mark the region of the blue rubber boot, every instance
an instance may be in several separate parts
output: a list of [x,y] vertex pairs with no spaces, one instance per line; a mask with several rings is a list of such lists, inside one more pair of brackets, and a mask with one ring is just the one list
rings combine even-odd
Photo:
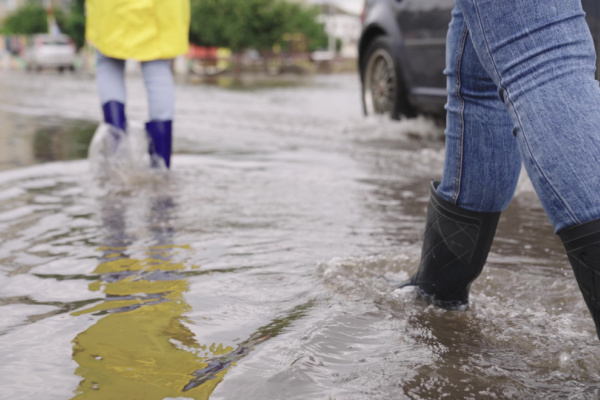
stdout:
[[159,167],[159,163],[157,159],[157,156],[163,159],[166,167],[170,169],[170,162],[172,146],[172,120],[166,121],[151,121],[146,124],[146,130],[149,141],[149,153],[151,157],[152,167],[155,168]]
[[103,108],[104,120],[106,123],[111,125],[123,131],[126,131],[126,125],[127,125],[125,113],[125,106],[123,103],[116,101],[109,101],[104,103],[102,107]]

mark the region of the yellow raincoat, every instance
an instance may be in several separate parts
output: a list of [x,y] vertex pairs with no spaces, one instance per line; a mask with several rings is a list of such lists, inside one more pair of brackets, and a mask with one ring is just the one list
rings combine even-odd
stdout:
[[135,59],[141,61],[145,61],[161,59],[169,59],[187,52],[190,18],[190,5],[189,0],[86,0],[86,38],[103,54],[110,57],[120,59]]

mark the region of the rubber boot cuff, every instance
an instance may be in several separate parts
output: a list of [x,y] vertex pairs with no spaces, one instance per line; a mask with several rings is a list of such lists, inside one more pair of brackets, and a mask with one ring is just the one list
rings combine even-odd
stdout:
[[122,130],[122,131],[126,131],[126,124],[125,107],[123,103],[116,101],[109,101],[104,103],[102,107],[105,122]]
[[151,121],[145,124],[149,142],[149,148],[148,150],[151,157],[153,168],[159,168],[159,158],[162,158],[166,167],[170,169],[170,165],[172,146],[172,121]]
[[600,218],[586,223],[570,227],[558,232],[558,234],[565,248],[577,282],[586,304],[591,314],[595,324],[598,337],[600,338]]

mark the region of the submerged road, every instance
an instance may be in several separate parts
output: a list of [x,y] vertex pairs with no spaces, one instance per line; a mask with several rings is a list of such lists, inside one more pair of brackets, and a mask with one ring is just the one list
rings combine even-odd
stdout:
[[[95,180],[85,156],[100,115],[93,79],[83,76],[2,72],[0,76],[0,382],[0,399],[373,399],[597,399],[600,395],[600,346],[566,258],[525,176],[521,178],[515,199],[502,217],[486,269],[472,287],[471,308],[464,312],[439,311],[416,298],[412,289],[392,291],[380,275],[400,281],[416,271],[430,179],[440,177],[444,154],[441,129],[425,118],[399,122],[362,117],[357,76],[351,75],[306,77],[290,86],[230,89],[178,83],[173,168],[167,176],[128,170],[108,182]],[[131,135],[141,135],[147,109],[141,79],[132,75],[128,84]]]

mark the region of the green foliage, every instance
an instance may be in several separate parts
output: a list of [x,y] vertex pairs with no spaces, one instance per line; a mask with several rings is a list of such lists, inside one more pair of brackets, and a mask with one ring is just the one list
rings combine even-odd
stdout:
[[[5,34],[29,34],[48,33],[48,24],[47,13],[45,9],[40,3],[31,1],[7,17],[1,30]],[[71,37],[79,50],[85,43],[85,0],[73,0],[70,11],[66,13],[59,9],[55,10],[55,16],[57,23],[62,31]]]
[[191,16],[190,41],[198,45],[207,46],[226,47],[228,43],[226,36],[221,28],[226,25],[229,18],[228,14],[232,9],[233,0],[191,0]]
[[258,50],[270,50],[274,45],[280,41],[286,31],[287,19],[287,5],[290,4],[282,1],[266,0],[242,0],[243,7],[236,7],[238,24],[227,24],[226,31],[231,39],[231,48],[235,51],[250,48],[254,48]]
[[283,35],[285,31],[286,21],[285,3],[279,0],[192,0],[192,20],[190,32],[190,38],[193,43],[206,46],[230,47],[234,52],[253,47],[260,50],[270,49]]
[[63,32],[70,36],[78,49],[84,46],[85,42],[85,0],[72,0],[70,12],[61,19],[57,13],[57,21]]
[[289,22],[288,33],[303,33],[307,50],[314,51],[318,49],[327,47],[328,39],[327,35],[325,31],[324,24],[317,22],[317,18],[320,13],[320,9],[317,7],[305,7],[297,3],[288,3],[289,13]]
[[30,2],[18,9],[6,18],[2,29],[2,33],[9,34],[28,34],[47,33],[48,31],[47,16],[46,11],[42,5]]
[[319,47],[325,35],[323,26],[315,21],[318,14],[317,8],[307,8],[298,4],[282,0],[191,0],[192,16],[190,35],[190,41],[198,45],[208,46],[227,47],[236,52],[251,48],[261,51],[271,50],[275,45],[282,44],[285,34],[301,33],[305,38],[310,49]]

